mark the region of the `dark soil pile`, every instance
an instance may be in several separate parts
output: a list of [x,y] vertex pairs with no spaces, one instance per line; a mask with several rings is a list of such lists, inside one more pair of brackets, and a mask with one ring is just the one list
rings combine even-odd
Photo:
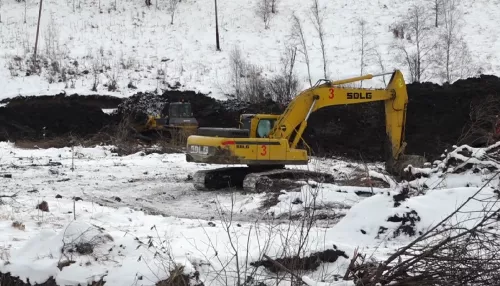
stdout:
[[[341,257],[349,259],[348,255],[345,252],[338,249],[334,246],[335,248],[313,253],[309,256],[303,257],[296,256],[292,257],[278,258],[274,260],[289,270],[293,271],[302,270],[313,271],[317,270],[321,263],[332,263],[336,261]],[[270,271],[274,273],[282,272],[282,269],[275,263],[269,260],[258,260],[260,261],[251,262],[250,265],[257,267],[263,266]]]
[[29,103],[30,104],[37,104],[35,103],[43,104],[48,101],[55,102],[76,102],[90,106],[95,106],[101,108],[116,108],[123,100],[123,99],[111,96],[93,95],[82,95],[74,94],[68,95],[64,93],[61,93],[57,95],[31,96],[18,96],[13,98],[5,99],[1,100],[0,103],[8,103],[8,106],[12,107],[21,104]]
[[109,124],[113,122],[112,117],[102,112],[102,108],[112,108],[117,106],[121,99],[111,97],[85,96],[59,94],[58,96],[24,97],[19,97],[9,100],[6,106],[0,108],[0,140],[3,141],[9,140],[14,141],[26,139],[29,140],[45,139],[70,135],[80,137],[88,136],[96,133]]
[[118,108],[118,115],[121,117],[130,116],[134,119],[136,123],[144,121],[147,114],[158,113],[167,114],[169,103],[182,101],[191,103],[194,117],[197,119],[200,127],[238,127],[239,117],[241,113],[273,113],[277,114],[281,113],[283,109],[276,103],[270,101],[254,104],[235,100],[219,101],[209,96],[191,91],[174,91],[167,91],[161,95],[149,93],[139,93],[125,100]]
[[[486,143],[485,139],[494,128],[496,117],[500,112],[500,98],[497,94],[500,90],[500,78],[494,76],[484,75],[478,78],[471,78],[457,81],[452,85],[442,86],[430,83],[416,83],[407,85],[409,99],[406,128],[407,154],[424,155],[432,161],[439,158],[444,150],[456,144],[469,144],[475,146],[480,146]],[[383,103],[365,104],[331,107],[323,109],[311,115],[305,137],[311,147],[318,153],[346,156],[355,159],[361,159],[361,153],[364,160],[383,160],[384,149],[385,123]],[[469,136],[460,136],[470,130]]]
[[317,155],[327,155],[344,156],[355,159],[372,160],[379,160],[383,159],[383,143],[385,139],[385,121],[383,103],[378,102],[370,104],[350,105],[329,107],[321,109],[311,115],[303,137]]
[[[233,99],[226,101],[218,101],[206,95],[190,91],[172,90],[160,95],[140,93],[124,100],[108,97],[65,95],[33,97],[20,97],[8,100],[9,104],[4,108],[0,108],[0,140],[27,138],[33,139],[42,138],[44,126],[46,136],[67,135],[70,131],[74,135],[86,136],[93,135],[107,125],[116,126],[125,117],[134,118],[132,124],[144,124],[147,114],[165,112],[169,103],[183,100],[191,103],[194,116],[198,121],[200,127],[238,127],[240,113],[262,113],[281,114],[285,107],[271,101],[257,103],[241,102]],[[460,80],[451,85],[442,86],[430,83],[417,83],[408,85],[409,100],[406,129],[407,154],[423,155],[432,161],[439,158],[444,150],[454,145],[469,144],[475,146],[482,146],[491,134],[500,111],[500,99],[497,95],[500,88],[500,81],[498,77],[485,75],[478,78]],[[311,115],[304,136],[316,155],[334,155],[369,161],[384,160],[385,120],[383,103],[378,103],[339,106],[324,108]],[[105,115],[100,109],[118,107],[117,114]]]
[[[500,112],[500,98],[498,94],[500,90],[500,77],[484,75],[479,78],[471,78],[457,81],[453,85],[443,86],[429,83],[415,84],[408,85],[409,100],[408,109],[408,116],[406,130],[406,136],[408,144],[407,152],[422,155],[427,154],[436,159],[447,149],[455,145],[468,144],[479,147],[485,143],[485,132],[493,132],[495,125],[496,117]],[[469,136],[461,138],[461,134],[472,131]]]
[[[30,286],[34,285],[41,286],[58,286],[54,278],[50,277],[47,281],[41,284],[31,284],[29,280],[29,278],[27,283],[23,282],[22,280],[17,277],[14,277],[9,274],[11,273],[3,274],[5,273],[0,273],[0,286]],[[100,286],[105,285],[105,281],[100,280],[100,281],[93,282],[88,286]]]

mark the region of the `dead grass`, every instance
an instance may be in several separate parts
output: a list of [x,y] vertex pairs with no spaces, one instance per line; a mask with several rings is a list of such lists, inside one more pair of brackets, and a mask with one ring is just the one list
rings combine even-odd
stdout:
[[14,143],[14,144],[17,148],[26,149],[40,149],[57,148],[72,147],[71,138],[67,137],[58,137],[56,138],[41,140],[19,140]]
[[113,151],[121,156],[133,154],[143,151],[145,154],[158,153],[162,154],[179,153],[184,152],[182,150],[186,143],[188,134],[181,132],[175,134],[172,138],[160,137],[152,142],[146,142],[135,137],[132,132],[128,129],[127,122],[123,122],[115,128],[107,128],[102,131],[87,137],[77,137],[69,135],[56,137],[45,139],[31,139],[18,140],[14,142],[15,147],[22,149],[38,149],[61,148],[76,146],[85,147],[92,147],[100,145],[112,145],[116,147]]
[[165,280],[160,281],[155,284],[157,286],[188,286],[190,285],[190,281],[189,276],[183,273],[185,267],[181,266],[176,266],[174,269],[170,270],[170,276]]
[[12,227],[23,231],[25,230],[25,224],[21,222],[17,221],[15,221],[12,223]]
[[371,177],[367,171],[360,168],[356,168],[346,179],[342,180],[337,180],[336,183],[340,185],[349,186],[365,187],[378,188],[389,188],[390,184],[378,178]]

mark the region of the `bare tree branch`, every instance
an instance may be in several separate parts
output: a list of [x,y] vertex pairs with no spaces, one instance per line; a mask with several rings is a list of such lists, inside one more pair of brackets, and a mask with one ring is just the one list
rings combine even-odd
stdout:
[[404,64],[408,67],[410,74],[410,78],[412,82],[419,82],[424,80],[424,76],[431,65],[434,64],[434,53],[437,46],[436,42],[432,40],[429,19],[430,19],[430,15],[428,11],[424,6],[416,4],[412,4],[408,13],[398,25],[402,27],[406,32],[406,39],[396,39],[393,47],[399,52],[397,60]]
[[440,34],[440,51],[441,55],[438,58],[442,70],[441,75],[446,81],[450,83],[455,80],[464,77],[471,76],[474,69],[470,52],[461,32],[463,25],[462,13],[458,6],[458,0],[440,0],[442,4],[443,24],[442,30]]
[[168,0],[168,7],[167,7],[171,17],[171,23],[169,24],[173,25],[174,21],[174,16],[178,6],[178,3],[181,1],[175,0]]
[[324,9],[319,7],[319,0],[312,0],[313,4],[311,8],[313,19],[314,26],[318,34],[318,35],[320,42],[321,49],[323,61],[323,63],[324,79],[328,79],[327,70],[327,60],[326,56],[325,39],[325,35],[323,21],[324,21],[323,14],[319,11],[323,11]]
[[274,9],[274,0],[259,0],[257,8],[257,12],[259,16],[263,21],[265,25],[265,29],[268,29],[269,27],[270,20]]
[[299,50],[304,56],[305,62],[307,67],[308,75],[308,80],[311,87],[312,87],[312,82],[310,68],[310,64],[306,41],[303,29],[301,20],[295,15],[293,15],[292,36],[292,38],[298,41]]

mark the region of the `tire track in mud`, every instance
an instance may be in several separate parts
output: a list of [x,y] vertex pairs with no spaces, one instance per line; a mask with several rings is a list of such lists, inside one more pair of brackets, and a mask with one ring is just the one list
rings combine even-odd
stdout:
[[[218,219],[219,215],[217,211],[218,206],[222,206],[222,210],[226,212],[231,212],[231,196],[234,196],[236,205],[245,199],[249,204],[252,200],[252,197],[247,197],[238,190],[206,191],[198,191],[189,183],[182,183],[177,181],[171,182],[166,182],[160,179],[157,185],[145,193],[141,193],[132,196],[108,197],[106,198],[87,195],[83,198],[89,200],[104,206],[116,208],[122,207],[126,207],[152,215],[173,216],[180,218],[191,219],[200,219],[205,220]],[[257,209],[245,210],[234,209],[232,219],[239,221],[254,221],[262,216],[262,210]],[[127,187],[132,189],[135,187],[130,185]]]
[[[167,191],[163,190],[150,193],[142,196],[113,198],[91,197],[84,198],[103,206],[115,208],[124,207],[128,207],[137,211],[143,211],[145,214],[152,215],[170,216],[183,219],[204,220],[217,223],[223,218],[227,219],[231,218],[233,222],[252,223],[258,222],[261,223],[284,224],[300,221],[300,217],[296,215],[290,215],[286,214],[276,217],[268,212],[270,208],[278,203],[277,199],[272,199],[276,193],[264,193],[247,196],[239,190],[203,191],[194,190],[194,187],[184,184],[183,188],[176,190],[170,189]],[[344,216],[345,208],[339,209],[333,208],[318,208],[315,224],[320,227],[326,227],[336,223]],[[232,195],[235,202],[232,210],[231,201]],[[271,197],[271,202],[267,201],[266,196]],[[255,204],[248,209],[244,207]],[[222,215],[219,211],[223,211]]]

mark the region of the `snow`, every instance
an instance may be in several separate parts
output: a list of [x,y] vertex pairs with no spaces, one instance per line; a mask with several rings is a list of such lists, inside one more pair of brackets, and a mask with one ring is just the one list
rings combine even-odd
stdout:
[[[23,95],[49,95],[61,92],[84,94],[105,94],[126,97],[139,91],[152,91],[180,83],[182,89],[202,92],[219,99],[225,99],[227,94],[233,92],[230,73],[230,53],[236,46],[241,49],[244,61],[261,66],[264,77],[270,77],[280,71],[284,48],[288,46],[293,13],[302,20],[310,57],[312,81],[324,78],[319,41],[309,13],[311,4],[299,0],[279,1],[276,14],[271,18],[269,29],[265,28],[256,11],[258,1],[219,1],[218,9],[221,52],[215,49],[214,5],[211,1],[186,0],[179,3],[172,26],[165,2],[153,3],[152,7],[145,7],[144,1],[78,0],[70,1],[44,0],[37,54],[43,59],[52,57],[59,65],[59,70],[66,69],[66,78],[59,82],[60,73],[53,75],[51,84],[48,68],[40,75],[26,75],[27,66],[26,59],[33,53],[39,8],[37,0],[27,0],[25,8],[24,2],[2,1],[0,31],[0,82],[0,99]],[[395,53],[389,48],[394,38],[389,26],[405,14],[411,2],[382,0],[374,1],[360,1],[333,0],[320,2],[324,16],[325,42],[328,66],[328,77],[334,80],[359,75],[359,39],[357,21],[362,18],[367,21],[368,34],[366,42],[378,49],[386,72],[396,68],[402,69],[408,80],[409,72],[394,59]],[[498,74],[500,67],[500,40],[497,35],[496,19],[499,15],[498,0],[459,1],[464,17],[463,36],[469,47],[475,66],[480,67],[483,73]],[[299,54],[297,68],[302,89],[308,87],[307,69],[303,59]],[[366,59],[365,73],[383,72],[376,58]],[[105,67],[98,75],[99,84],[96,91],[91,91],[94,80],[93,67]],[[442,82],[435,70],[429,70],[429,81]],[[109,90],[106,86],[113,78],[117,80],[118,90]],[[382,85],[382,79],[369,80],[369,86],[378,87]],[[433,4],[423,0],[415,0],[416,3]],[[79,76],[70,75],[74,70]]]
[[[460,174],[445,174],[428,171],[429,177],[406,182],[397,183],[380,171],[380,164],[367,165],[371,177],[386,178],[388,187],[369,187],[345,185],[343,179],[367,172],[364,165],[335,159],[315,159],[305,168],[330,172],[339,180],[334,184],[319,184],[312,181],[298,189],[282,191],[274,205],[264,204],[270,194],[233,192],[196,192],[186,179],[190,173],[213,166],[185,162],[184,154],[135,154],[117,157],[111,146],[39,149],[21,149],[3,141],[0,145],[0,174],[12,174],[12,178],[0,177],[1,186],[0,223],[0,272],[11,274],[31,283],[42,283],[52,276],[59,285],[83,285],[102,278],[109,285],[151,285],[168,277],[175,266],[182,265],[184,273],[190,275],[198,270],[201,280],[216,285],[235,284],[237,268],[234,255],[237,249],[239,266],[248,266],[248,272],[255,269],[248,263],[261,259],[263,254],[278,257],[295,249],[300,240],[300,223],[288,220],[286,215],[299,215],[314,204],[318,212],[325,211],[338,216],[312,225],[304,255],[334,247],[345,252],[349,259],[340,256],[334,263],[326,263],[317,270],[305,273],[303,279],[307,285],[355,285],[348,281],[333,281],[333,275],[343,276],[355,249],[379,259],[385,258],[398,248],[416,238],[398,232],[403,223],[388,221],[389,217],[410,215],[416,235],[424,232],[447,216],[483,186],[475,200],[471,200],[453,219],[468,225],[476,220],[465,212],[483,210],[487,199],[496,196],[495,192],[499,179],[486,172]],[[394,197],[407,187],[423,184],[423,180],[436,181],[440,176],[448,179],[446,186],[434,185],[419,195],[396,201]],[[261,279],[274,275],[260,266],[253,277]],[[43,201],[47,202],[49,211],[44,212],[36,207]],[[373,193],[370,197],[355,194],[359,191]],[[484,156],[486,150],[476,150]],[[226,275],[217,275],[226,269]],[[311,201],[313,194],[318,200]]]
[[116,108],[109,108],[107,109],[102,109],[103,112],[107,114],[110,114],[117,110]]

